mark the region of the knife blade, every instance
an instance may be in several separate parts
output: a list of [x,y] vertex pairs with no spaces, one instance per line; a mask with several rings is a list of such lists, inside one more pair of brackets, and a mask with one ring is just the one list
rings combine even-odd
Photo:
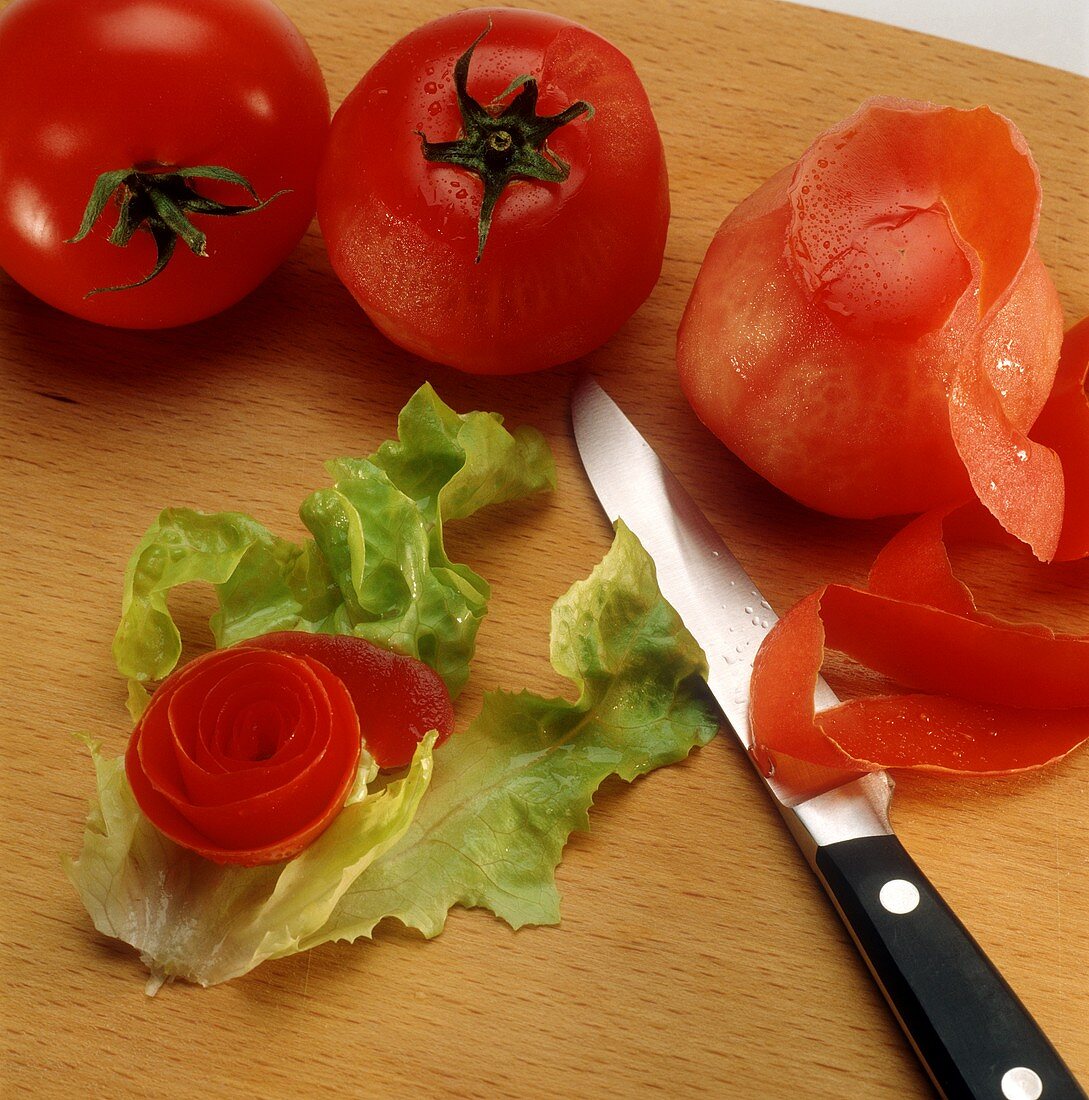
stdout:
[[[1032,1016],[899,842],[888,819],[893,783],[884,771],[864,775],[816,767],[788,783],[755,768],[847,929],[939,1094],[950,1100],[1086,1100],[1086,1095]],[[708,662],[707,684],[750,762],[755,765],[749,721],[750,683],[755,651],[776,620],[770,605],[693,500],[619,408],[590,376],[576,382],[571,404],[575,442],[590,482],[610,521],[622,520],[637,536],[654,561],[662,593],[703,648]],[[814,698],[819,710],[836,704],[836,697],[822,680]]]

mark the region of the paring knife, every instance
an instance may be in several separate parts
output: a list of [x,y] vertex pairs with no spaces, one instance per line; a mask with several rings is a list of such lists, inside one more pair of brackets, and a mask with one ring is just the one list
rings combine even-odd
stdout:
[[[895,837],[888,818],[893,783],[883,771],[864,776],[818,769],[790,788],[757,770],[796,840],[831,899],[939,1093],[948,1100],[1082,1100],[1087,1097],[1033,1018]],[[586,376],[577,383],[571,400],[574,435],[589,480],[611,521],[621,520],[635,533],[655,562],[660,588],[704,650],[709,664],[708,685],[750,759],[749,688],[755,652],[776,618],[769,605],[694,502],[622,412],[594,380]],[[835,704],[836,697],[821,680],[815,699],[819,710]]]

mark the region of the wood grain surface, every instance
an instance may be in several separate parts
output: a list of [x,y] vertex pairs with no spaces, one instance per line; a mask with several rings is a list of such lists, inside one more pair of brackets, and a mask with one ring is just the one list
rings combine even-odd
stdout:
[[[454,910],[444,935],[430,942],[387,922],[371,943],[322,947],[209,991],[177,984],[148,1000],[135,953],[96,934],[60,869],[59,855],[76,851],[94,780],[71,732],[89,731],[119,752],[128,733],[123,688],[110,660],[124,561],[147,524],[165,504],[250,511],[282,535],[299,536],[298,502],[323,481],[325,458],[368,452],[392,433],[395,413],[425,378],[457,409],[486,408],[543,429],[558,456],[558,492],[465,522],[451,533],[452,552],[491,580],[495,596],[457,719],[467,722],[490,687],[563,690],[547,659],[549,605],[604,554],[611,536],[578,467],[566,411],[574,366],[527,378],[475,379],[413,359],[383,341],[334,277],[315,226],[282,269],[242,304],[208,322],[164,334],[110,331],[52,312],[0,275],[4,663],[0,722],[3,1092],[5,1096],[723,1097],[900,1098],[929,1095],[929,1086],[820,890],[733,744],[721,737],[683,763],[630,786],[608,783],[561,864],[562,926],[514,932],[484,912]],[[918,35],[768,0],[545,0],[539,5],[587,23],[625,50],[645,81],[667,146],[674,212],[662,279],[646,304],[613,340],[586,360],[683,480],[776,606],[785,607],[825,580],[859,580],[896,522],[851,523],[808,513],[759,480],[704,432],[679,393],[672,357],[674,333],[701,259],[717,225],[737,202],[871,93],[897,94],[968,106],[986,101],[1018,122],[1037,157],[1046,190],[1039,242],[1071,322],[1089,310],[1089,82],[1049,69]],[[902,777],[893,812],[901,837],[1085,1081],[1089,1074],[1089,751],[1037,775],[960,782]],[[436,0],[283,0],[322,62],[335,106],[389,44],[450,6]],[[1043,570],[1006,554],[977,553],[962,560],[987,609],[1089,632],[1086,565]],[[185,594],[174,604],[194,653],[208,644],[206,594]]]

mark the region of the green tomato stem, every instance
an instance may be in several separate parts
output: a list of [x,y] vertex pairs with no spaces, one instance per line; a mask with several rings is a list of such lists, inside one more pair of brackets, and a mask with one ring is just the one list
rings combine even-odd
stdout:
[[[289,191],[283,189],[262,201],[248,179],[227,167],[204,165],[178,168],[162,167],[121,169],[104,172],[97,178],[86,206],[79,229],[66,243],[78,243],[84,239],[102,217],[111,198],[115,198],[118,211],[117,220],[108,238],[109,244],[126,248],[138,230],[148,233],[156,245],[156,263],[148,274],[133,283],[91,289],[85,296],[132,289],[147,284],[164,270],[172,257],[179,237],[196,256],[207,257],[207,236],[189,220],[191,215],[236,216],[259,211]],[[254,199],[254,205],[225,204],[201,195],[190,181],[198,179],[216,180],[241,187]]]
[[[594,116],[593,106],[580,100],[556,115],[542,116],[536,113],[539,90],[536,80],[527,74],[515,78],[503,93],[486,108],[468,93],[467,82],[473,51],[491,29],[490,19],[487,26],[459,58],[454,69],[454,81],[462,123],[461,135],[455,141],[431,142],[420,132],[422,154],[428,162],[452,164],[474,173],[483,181],[484,191],[478,221],[478,244],[476,262],[480,262],[488,236],[495,207],[505,188],[514,179],[530,179],[562,184],[570,175],[570,166],[546,147],[547,138],[556,130],[584,114],[588,120]],[[500,108],[500,102],[515,91],[519,94],[504,108]]]

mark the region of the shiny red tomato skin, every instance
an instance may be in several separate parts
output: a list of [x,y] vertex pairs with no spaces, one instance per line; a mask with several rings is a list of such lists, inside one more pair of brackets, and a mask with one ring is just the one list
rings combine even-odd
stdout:
[[[311,222],[315,204],[315,177],[328,127],[329,100],[316,58],[287,16],[266,0],[14,0],[0,18],[0,267],[31,293],[68,313],[108,325],[144,329],[180,325],[217,313],[249,293],[288,256]],[[180,240],[165,271],[146,286],[85,297],[92,288],[132,283],[153,269],[156,249],[149,234],[139,231],[125,249],[106,242],[115,219],[113,203],[88,237],[71,245],[96,179],[102,172],[146,164],[228,167],[249,179],[261,198],[290,189],[261,211],[237,217],[192,217],[207,236],[207,258],[197,257]],[[198,181],[198,191],[225,204],[253,204],[239,186]]]
[[[578,358],[607,341],[648,296],[660,273],[669,216],[669,193],[663,146],[645,91],[628,58],[599,35],[561,16],[515,9],[473,9],[431,21],[397,43],[368,72],[336,112],[319,180],[318,217],[334,269],[378,328],[395,343],[424,358],[479,374],[511,374],[543,369]],[[463,168],[424,161],[420,133],[434,143],[457,139],[461,123],[453,82],[454,63],[491,21],[491,29],[476,47],[469,70],[468,92],[487,106],[523,73],[540,81],[539,115],[554,114],[583,99],[595,110],[553,132],[547,148],[572,167],[565,183],[515,180],[500,197],[481,261],[476,264],[477,226],[483,188],[480,178]]]

